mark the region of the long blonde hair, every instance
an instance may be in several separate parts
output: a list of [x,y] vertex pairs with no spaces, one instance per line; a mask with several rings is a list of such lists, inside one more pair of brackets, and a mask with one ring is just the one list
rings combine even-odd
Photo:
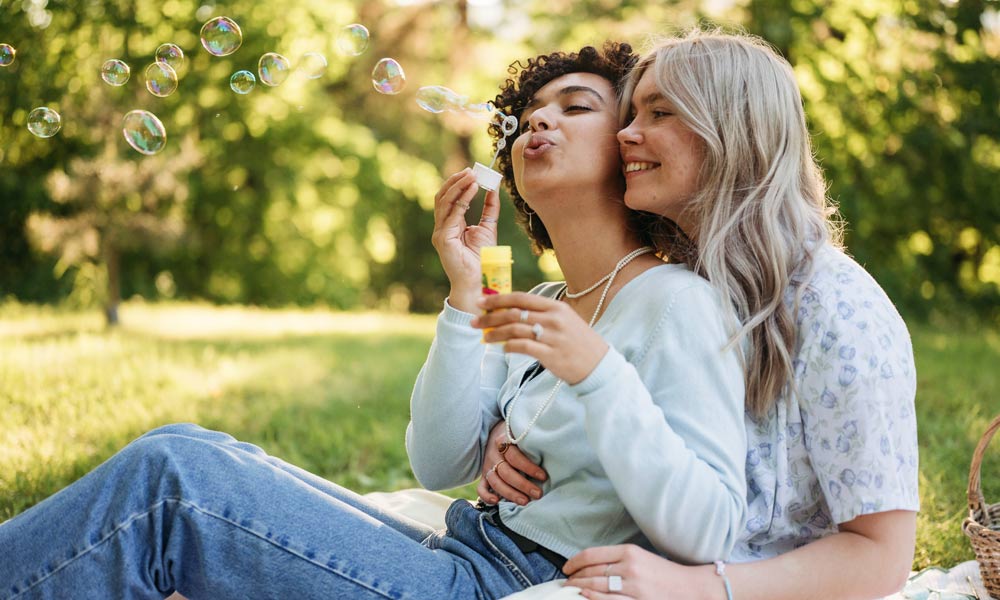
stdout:
[[[651,69],[658,87],[679,118],[703,142],[703,161],[697,191],[686,205],[682,222],[693,224],[685,232],[690,244],[678,244],[676,233],[665,240],[662,251],[688,263],[730,301],[731,345],[745,344],[746,409],[752,416],[764,416],[792,380],[796,335],[794,309],[812,266],[812,252],[824,243],[841,244],[841,228],[826,194],[824,179],[814,159],[800,95],[791,66],[764,41],[748,35],[698,30],[662,42],[636,65],[624,87],[623,115],[642,74]],[[789,307],[786,295],[794,290],[794,302]]]

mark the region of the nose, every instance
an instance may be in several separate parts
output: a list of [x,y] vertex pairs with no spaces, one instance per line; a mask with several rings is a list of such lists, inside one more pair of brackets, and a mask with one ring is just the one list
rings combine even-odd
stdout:
[[617,133],[617,139],[621,145],[634,145],[642,142],[642,136],[634,121]]
[[532,131],[547,130],[551,129],[554,123],[554,121],[547,107],[540,107],[529,114],[528,123]]

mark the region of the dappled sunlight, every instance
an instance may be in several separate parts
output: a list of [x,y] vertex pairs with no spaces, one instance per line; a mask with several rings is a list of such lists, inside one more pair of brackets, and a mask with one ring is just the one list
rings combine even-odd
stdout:
[[168,339],[218,339],[277,338],[289,336],[312,336],[334,334],[362,335],[367,334],[400,334],[433,335],[434,317],[386,314],[375,312],[338,312],[319,309],[262,309],[250,307],[214,307],[192,304],[173,304],[161,305],[125,304],[122,311],[125,331],[145,333]]
[[126,327],[106,331],[98,314],[10,304],[0,306],[0,406],[0,520],[22,510],[79,477],[143,432],[167,423],[189,421],[225,431],[264,447],[267,451],[339,481],[369,489],[414,485],[402,444],[410,388],[433,332],[433,318],[310,310],[277,310],[185,304],[157,305],[126,303],[123,312]]

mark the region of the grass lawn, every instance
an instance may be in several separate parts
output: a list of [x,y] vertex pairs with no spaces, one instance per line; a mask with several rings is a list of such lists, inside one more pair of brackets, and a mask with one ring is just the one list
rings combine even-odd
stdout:
[[[260,310],[246,307],[218,308],[189,304],[148,305],[129,302],[122,309],[124,325],[117,331],[105,333],[100,315],[10,304],[0,307],[0,521],[9,518],[83,475],[133,438],[160,424],[190,420],[261,446],[270,453],[358,491],[389,490],[417,486],[408,466],[403,442],[410,389],[433,335],[434,317],[300,310]],[[994,331],[940,331],[912,325],[919,377],[917,405],[921,451],[921,510],[914,567],[949,565],[974,557],[959,525],[967,510],[965,497],[969,465],[974,447],[992,416],[1000,411],[1000,334]],[[1000,443],[996,441],[982,468],[986,501],[1000,502]],[[473,486],[451,491],[454,496],[474,497]]]

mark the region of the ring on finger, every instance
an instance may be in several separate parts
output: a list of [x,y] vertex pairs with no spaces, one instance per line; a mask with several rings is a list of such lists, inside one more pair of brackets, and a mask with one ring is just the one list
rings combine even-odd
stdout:
[[540,341],[544,333],[544,327],[539,323],[535,323],[531,329],[533,336],[536,341]]
[[604,571],[604,574],[606,577],[611,575],[610,571],[611,571],[612,564],[608,563]]
[[499,466],[508,462],[504,459],[503,459],[494,464],[493,467],[489,470],[492,472],[497,473]]
[[623,589],[623,581],[621,576],[615,575],[609,575],[608,578],[608,592],[621,592]]
[[487,217],[482,217],[480,222],[485,223],[498,223],[498,219],[497,218]]
[[530,315],[530,311],[523,309],[520,312],[519,318],[520,322],[525,323],[527,323]]
[[455,205],[459,206],[466,210],[470,208],[470,205],[466,203],[455,201]]

